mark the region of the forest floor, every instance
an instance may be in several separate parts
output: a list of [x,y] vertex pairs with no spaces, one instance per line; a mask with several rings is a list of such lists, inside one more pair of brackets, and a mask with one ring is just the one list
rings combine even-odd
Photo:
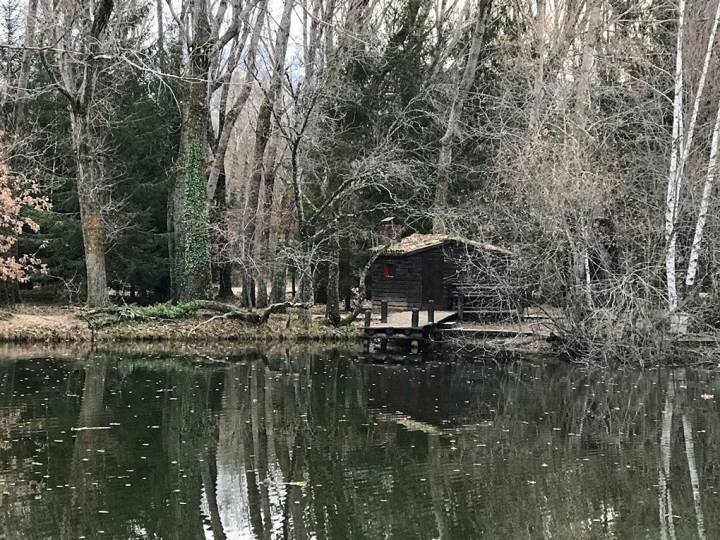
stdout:
[[187,318],[168,320],[161,319],[121,321],[93,330],[84,318],[85,311],[78,307],[34,305],[23,304],[0,312],[0,342],[39,342],[74,343],[91,341],[116,342],[149,341],[168,341],[187,342],[229,340],[240,341],[280,341],[284,340],[313,341],[336,341],[354,339],[359,335],[354,327],[332,328],[314,316],[312,324],[304,325],[294,316],[279,314],[271,316],[267,324],[258,325],[228,318],[215,317],[215,313],[201,311]]
[[0,341],[21,341],[34,342],[38,341],[69,342],[85,341],[91,339],[91,334],[88,324],[77,316],[71,308],[33,305],[29,306],[22,306],[0,311]]

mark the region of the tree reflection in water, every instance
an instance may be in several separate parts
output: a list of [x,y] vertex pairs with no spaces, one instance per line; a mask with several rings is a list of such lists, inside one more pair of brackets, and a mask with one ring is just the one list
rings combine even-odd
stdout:
[[298,348],[244,351],[231,355],[226,362],[197,362],[198,356],[96,352],[76,360],[27,359],[0,363],[0,538],[94,538],[102,534],[114,538],[319,538],[720,538],[720,524],[705,518],[718,512],[719,471],[715,464],[720,449],[715,378],[703,371],[598,372],[560,365],[535,366],[525,362],[429,362],[410,365],[367,363],[349,350]]

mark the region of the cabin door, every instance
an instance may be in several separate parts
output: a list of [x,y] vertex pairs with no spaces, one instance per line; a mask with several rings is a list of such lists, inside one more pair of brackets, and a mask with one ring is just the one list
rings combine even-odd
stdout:
[[426,309],[428,306],[428,301],[433,300],[436,309],[442,309],[446,308],[444,298],[443,267],[443,254],[434,254],[424,258],[422,269],[422,304],[421,308]]

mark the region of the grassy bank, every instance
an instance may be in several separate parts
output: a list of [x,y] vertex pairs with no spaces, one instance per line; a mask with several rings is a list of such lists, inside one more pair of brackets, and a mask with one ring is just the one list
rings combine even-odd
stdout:
[[213,313],[181,307],[172,310],[166,306],[154,308],[135,308],[131,311],[125,310],[116,314],[94,314],[79,308],[51,306],[24,305],[0,312],[0,342],[36,343],[131,342],[156,341],[185,342],[222,341],[266,342],[273,341],[335,341],[352,340],[358,337],[357,329],[352,327],[334,328],[317,319],[306,325],[299,321],[294,315],[273,314],[265,324],[257,324],[231,318],[218,317]]

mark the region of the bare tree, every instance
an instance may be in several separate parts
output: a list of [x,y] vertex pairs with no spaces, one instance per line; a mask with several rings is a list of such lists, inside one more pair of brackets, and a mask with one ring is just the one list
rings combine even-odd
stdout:
[[89,6],[77,0],[60,0],[56,2],[46,2],[43,10],[49,32],[46,36],[46,45],[53,52],[53,60],[42,54],[43,64],[69,105],[81,222],[83,235],[87,281],[87,303],[91,306],[102,306],[108,302],[107,282],[105,262],[105,243],[102,211],[103,207],[104,176],[100,150],[102,135],[97,124],[96,95],[96,85],[109,35],[108,26],[116,6],[114,0],[96,0]]
[[[173,259],[174,294],[178,298],[202,298],[210,294],[211,278],[210,236],[208,226],[209,197],[213,197],[224,160],[227,140],[236,118],[226,112],[229,85],[251,28],[251,15],[258,2],[221,1],[213,4],[207,0],[200,0],[195,2],[182,1],[179,12],[173,8],[173,2],[168,2],[169,9],[178,27],[187,51],[187,75],[188,94],[184,107],[183,129],[177,176],[170,204],[173,229],[171,248]],[[220,141],[215,140],[210,117],[210,100],[217,90],[221,91]],[[209,147],[218,154],[212,160],[210,191],[207,175],[207,151]],[[252,74],[258,31],[251,37],[251,59],[247,71]],[[265,2],[259,2],[261,8],[256,17],[256,29],[263,24]],[[235,104],[241,111],[244,101]]]
[[[232,78],[235,73],[238,62],[234,57],[230,60],[225,72],[215,78],[217,82],[213,85],[213,91],[219,86],[222,93],[219,113],[221,120],[218,124],[218,135],[214,148],[207,186],[208,200],[213,201],[219,177],[224,174],[225,158],[233,129],[249,98],[257,75],[256,61],[259,43],[267,9],[267,0],[258,0],[255,20],[250,41],[247,47],[244,67],[245,73],[239,92],[232,102],[229,94]],[[250,29],[249,18],[251,12],[246,8],[246,12],[241,15],[244,28]],[[242,53],[244,49],[240,44],[233,53],[237,57]]]
[[[212,155],[207,185],[208,201],[213,205],[213,221],[219,222],[220,227],[216,229],[215,249],[217,254],[217,271],[219,284],[218,293],[221,298],[233,298],[232,281],[233,260],[224,251],[219,244],[228,246],[228,232],[233,225],[228,218],[227,177],[225,170],[226,157],[232,133],[251,95],[257,77],[256,60],[261,34],[266,16],[267,4],[266,0],[260,0],[257,4],[256,16],[254,25],[249,24],[252,12],[249,8],[252,4],[248,3],[239,16],[242,21],[243,33],[235,40],[223,73],[219,67],[210,92],[219,88],[220,93],[217,134],[212,142]],[[245,72],[237,97],[231,94],[232,81],[238,70],[241,56],[246,49]],[[247,48],[244,45],[251,28],[253,28]]]
[[[253,153],[253,167],[247,190],[247,198],[245,202],[244,221],[244,242],[245,272],[254,274],[252,266],[252,259],[256,238],[258,216],[262,213],[262,208],[259,204],[260,200],[261,184],[264,176],[267,182],[272,177],[264,174],[265,164],[265,153],[271,134],[273,108],[281,91],[285,72],[285,61],[290,30],[292,10],[294,5],[294,0],[285,0],[283,10],[276,35],[274,55],[271,64],[271,74],[268,88],[265,92],[258,114],[255,131],[255,141]],[[250,306],[253,302],[251,298],[247,296],[249,290],[245,289],[246,296],[245,300]],[[246,279],[248,283],[252,280]]]
[[[698,84],[692,104],[692,108],[688,125],[684,127],[684,95],[686,91],[685,81],[687,77],[684,66],[684,35],[686,12],[686,0],[680,0],[678,10],[678,23],[674,88],[672,144],[666,203],[665,222],[665,234],[666,244],[665,253],[668,308],[673,318],[678,306],[678,298],[676,268],[677,246],[677,223],[683,179],[697,129],[697,121],[715,46],[715,39],[720,18],[720,2],[718,3],[711,27]],[[681,330],[681,326],[676,325],[676,330]]]
[[208,295],[211,283],[210,264],[210,249],[208,225],[208,209],[206,199],[205,157],[208,128],[208,97],[207,93],[209,70],[210,26],[207,0],[192,3],[187,11],[189,19],[192,23],[192,37],[187,36],[189,57],[188,65],[188,94],[184,109],[178,172],[172,194],[173,238],[172,254],[173,260],[174,293],[177,298],[203,298]]
[[16,101],[15,100],[14,122],[16,129],[23,124],[28,93],[28,86],[33,50],[36,40],[36,29],[38,8],[39,0],[29,0],[27,8],[24,41],[24,47],[22,53],[22,58],[18,77]]
[[450,181],[450,170],[452,163],[452,147],[457,135],[458,126],[463,112],[464,103],[474,82],[481,50],[483,46],[485,31],[492,8],[492,0],[480,0],[478,3],[475,24],[472,35],[472,39],[462,74],[453,92],[452,101],[448,117],[446,130],[440,142],[440,151],[438,161],[438,178],[435,193],[433,227],[433,231],[437,233],[445,233],[447,228],[442,214],[447,211],[447,198]]

